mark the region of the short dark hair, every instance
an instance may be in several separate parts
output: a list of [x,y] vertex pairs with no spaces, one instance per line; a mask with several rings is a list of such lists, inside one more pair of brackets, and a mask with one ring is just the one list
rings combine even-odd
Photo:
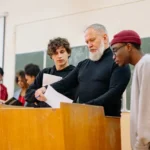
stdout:
[[66,38],[63,38],[60,37],[53,39],[49,41],[47,52],[47,53],[50,57],[55,53],[57,49],[61,47],[65,48],[68,54],[71,54],[71,49],[70,44]]
[[140,51],[141,49],[141,45],[140,45],[136,43],[131,43],[133,47]]
[[136,43],[131,43],[133,42],[129,43],[130,42],[126,43],[121,43],[124,44],[130,44],[135,48],[140,51],[141,51],[141,45],[140,45]]
[[34,64],[30,63],[32,64],[27,64],[24,69],[25,71],[26,76],[27,75],[36,77],[37,75],[40,71],[40,69],[38,65]]
[[4,73],[4,72],[2,68],[0,66],[0,73],[3,77]]

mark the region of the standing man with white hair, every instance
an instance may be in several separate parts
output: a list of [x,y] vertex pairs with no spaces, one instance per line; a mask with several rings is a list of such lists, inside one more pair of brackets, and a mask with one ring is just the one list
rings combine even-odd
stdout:
[[[75,87],[79,84],[79,103],[81,103],[93,105],[103,106],[105,111],[105,115],[114,116],[120,116],[121,104],[121,98],[124,91],[130,79],[130,70],[128,65],[127,65],[123,67],[118,67],[113,60],[113,54],[109,46],[109,41],[107,32],[104,26],[100,24],[94,24],[90,26],[85,30],[85,40],[89,49],[89,59],[87,59],[79,63],[75,69],[65,78],[58,82],[51,85],[54,89],[61,93]],[[35,92],[35,97],[39,96],[38,99],[40,101],[45,101],[45,98],[43,94],[46,90],[46,87],[42,87]]]

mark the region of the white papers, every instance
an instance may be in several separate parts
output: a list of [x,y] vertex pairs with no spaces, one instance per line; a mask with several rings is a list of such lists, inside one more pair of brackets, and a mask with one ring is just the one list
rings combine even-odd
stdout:
[[60,108],[60,102],[72,103],[74,101],[65,96],[59,93],[50,86],[50,84],[54,83],[62,79],[63,78],[58,76],[47,74],[44,73],[43,76],[43,81],[42,86],[48,85],[48,87],[44,95],[45,95],[45,96],[47,100],[45,102],[51,106],[53,108]]
[[45,96],[47,100],[45,102],[51,106],[53,108],[60,108],[60,102],[72,103],[74,101],[65,96],[59,93],[55,90],[49,85],[48,86],[48,87],[44,95],[45,95]]
[[45,86],[56,82],[62,79],[62,77],[49,74],[45,74],[45,72],[43,75],[43,79],[42,86]]

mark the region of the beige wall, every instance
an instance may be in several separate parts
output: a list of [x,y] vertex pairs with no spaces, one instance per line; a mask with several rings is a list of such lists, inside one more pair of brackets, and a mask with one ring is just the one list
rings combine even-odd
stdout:
[[[84,41],[83,32],[86,26],[88,25],[96,22],[104,24],[107,28],[109,32],[110,38],[111,39],[114,34],[119,31],[123,29],[128,29],[128,28],[136,30],[140,33],[141,36],[149,36],[148,32],[143,33],[143,25],[139,25],[141,21],[142,23],[145,22],[145,12],[141,11],[142,12],[137,15],[138,11],[134,12],[133,10],[134,6],[137,10],[141,10],[144,8],[146,11],[150,9],[147,7],[148,3],[144,2],[139,2],[135,3],[131,3],[131,4],[112,6],[115,4],[109,4],[108,7],[101,9],[96,9],[97,7],[95,6],[95,10],[90,11],[92,8],[82,13],[76,13],[69,15],[63,15],[59,17],[54,17],[33,22],[25,24],[21,24],[16,27],[16,52],[19,53],[30,51],[28,52],[40,50],[44,48],[46,48],[48,40],[51,38],[58,36],[63,36],[68,38],[72,45],[72,46],[76,46],[85,44]],[[149,23],[145,24],[145,27],[149,27]],[[98,5],[102,7],[99,2],[95,1]],[[140,16],[140,20],[139,22],[139,18]],[[85,10],[84,7],[83,10]],[[21,46],[24,45],[23,47]]]

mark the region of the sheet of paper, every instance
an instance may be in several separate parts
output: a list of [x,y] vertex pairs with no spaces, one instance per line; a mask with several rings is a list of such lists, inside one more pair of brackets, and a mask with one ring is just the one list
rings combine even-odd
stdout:
[[47,99],[46,102],[48,104],[53,108],[60,108],[60,103],[62,102],[71,103],[74,101],[65,96],[59,93],[55,90],[49,85],[48,86],[48,87],[44,95],[45,95],[46,99]]
[[43,79],[42,86],[45,86],[56,82],[62,79],[62,77],[49,74],[45,74],[45,72],[43,75]]

